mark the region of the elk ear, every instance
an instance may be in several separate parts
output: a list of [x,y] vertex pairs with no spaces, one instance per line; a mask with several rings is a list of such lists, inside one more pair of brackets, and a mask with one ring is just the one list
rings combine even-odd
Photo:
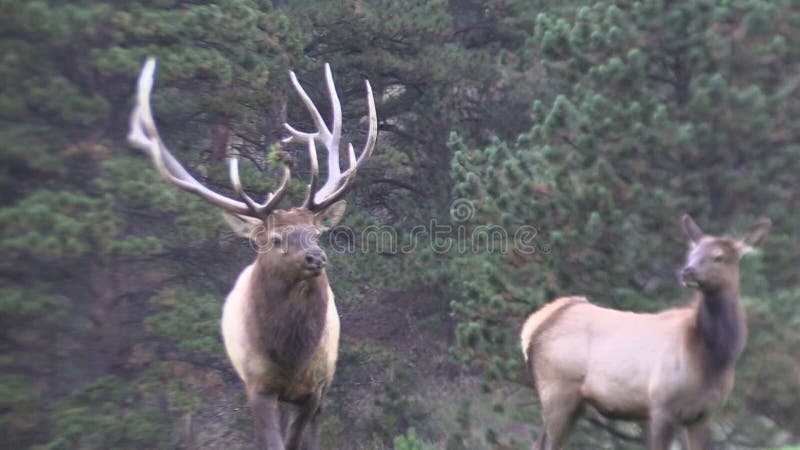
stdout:
[[753,223],[747,235],[737,241],[737,245],[740,256],[750,252],[755,247],[761,244],[767,232],[771,226],[771,220],[767,218],[760,218]]
[[262,225],[263,221],[259,219],[227,212],[223,212],[223,217],[234,233],[241,237],[247,238],[251,237],[254,229]]
[[682,218],[682,226],[685,233],[693,243],[697,243],[704,235],[704,233],[700,227],[696,224],[689,214],[684,214]]
[[345,200],[341,200],[332,204],[324,210],[317,213],[316,212],[315,219],[316,226],[322,231],[326,231],[338,225],[342,218],[345,212],[347,204]]

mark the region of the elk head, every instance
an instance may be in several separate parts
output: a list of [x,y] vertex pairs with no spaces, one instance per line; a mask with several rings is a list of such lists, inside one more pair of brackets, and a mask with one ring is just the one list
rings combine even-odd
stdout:
[[287,210],[276,210],[265,220],[227,214],[225,218],[231,227],[237,234],[250,240],[257,250],[260,266],[265,268],[278,278],[290,283],[317,276],[321,274],[327,263],[327,255],[318,242],[320,234],[337,225],[345,211],[346,202],[342,199],[321,211],[316,213],[304,208],[294,208]]
[[[377,121],[374,101],[370,83],[366,82],[369,123],[369,130],[363,151],[357,159],[352,144],[348,144],[349,167],[341,171],[339,157],[342,119],[342,112],[329,65],[325,63],[325,78],[332,105],[332,128],[328,127],[317,109],[293,73],[289,72],[291,81],[309,112],[317,130],[313,132],[299,131],[288,124],[284,124],[289,133],[284,143],[298,142],[306,144],[310,160],[311,172],[307,195],[301,206],[285,210],[276,209],[284,195],[291,176],[289,164],[284,161],[283,176],[278,188],[261,202],[257,202],[244,191],[239,175],[237,155],[229,158],[229,171],[232,187],[238,199],[230,198],[210,190],[190,175],[165,146],[158,133],[152,114],[150,100],[156,63],[154,58],[149,58],[143,67],[138,80],[137,99],[131,118],[128,139],[131,145],[147,152],[161,176],[173,185],[197,195],[223,210],[229,223],[237,234],[254,239],[258,246],[262,265],[279,272],[279,276],[286,279],[318,276],[326,265],[326,255],[318,243],[319,234],[337,223],[344,213],[346,203],[341,198],[352,185],[357,171],[373,153],[377,135]],[[328,162],[328,180],[319,188],[319,167],[315,142],[321,142],[327,150]]]
[[770,219],[765,218],[759,219],[752,225],[748,235],[738,239],[723,238],[706,235],[688,214],[683,216],[682,221],[683,230],[690,240],[691,247],[687,257],[687,261],[680,273],[681,282],[684,286],[691,287],[708,292],[721,290],[727,286],[738,285],[738,271],[740,258],[761,243],[771,225]]

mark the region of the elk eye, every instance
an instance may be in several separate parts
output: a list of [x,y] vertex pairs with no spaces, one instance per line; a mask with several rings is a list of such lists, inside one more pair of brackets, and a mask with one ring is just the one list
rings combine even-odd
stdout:
[[722,262],[724,259],[724,255],[718,255],[713,258],[714,262]]
[[272,239],[272,244],[275,246],[280,246],[282,241],[281,242],[281,238],[278,236],[274,236]]

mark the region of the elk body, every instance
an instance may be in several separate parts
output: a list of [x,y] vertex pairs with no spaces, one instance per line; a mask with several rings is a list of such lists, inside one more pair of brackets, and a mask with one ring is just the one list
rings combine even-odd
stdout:
[[[301,132],[286,124],[290,136],[283,142],[300,142],[307,145],[311,166],[308,194],[302,206],[284,210],[276,209],[285,192],[291,175],[289,165],[284,165],[283,178],[277,190],[259,204],[244,192],[238,175],[238,159],[229,160],[231,182],[238,199],[230,198],[210,190],[190,175],[165,147],[158,133],[151,113],[150,100],[156,62],[151,57],[145,64],[139,77],[136,104],[132,113],[128,140],[134,146],[148,153],[160,174],[169,182],[223,209],[229,222],[238,234],[258,240],[259,252],[254,262],[241,272],[223,307],[222,332],[225,348],[235,370],[245,384],[258,442],[269,450],[297,449],[303,444],[312,449],[319,449],[318,421],[323,397],[334,376],[338,349],[339,320],[334,299],[325,270],[327,258],[318,241],[319,234],[337,223],[344,213],[345,202],[339,200],[352,184],[357,170],[372,155],[377,135],[377,121],[371,88],[367,81],[367,101],[369,113],[369,130],[363,152],[357,159],[352,144],[348,146],[349,168],[341,172],[339,162],[339,143],[341,135],[341,109],[329,66],[325,65],[326,81],[333,111],[332,129],[328,128],[317,109],[292,72],[290,78],[316,125],[318,131],[311,133]],[[328,153],[328,180],[318,190],[319,172],[315,141],[323,143]],[[304,440],[304,431],[310,423],[310,435]]]
[[573,424],[587,402],[608,418],[649,421],[649,449],[668,450],[677,427],[685,427],[689,450],[705,449],[708,445],[709,417],[728,397],[734,382],[734,365],[745,345],[747,329],[739,292],[739,258],[763,238],[770,224],[767,218],[755,223],[749,235],[741,239],[722,238],[705,235],[687,214],[681,224],[692,244],[681,275],[682,284],[697,290],[696,298],[686,306],[653,314],[640,314],[595,306],[582,297],[559,298],[528,317],[521,331],[521,345],[527,367],[533,378],[541,401],[544,429],[532,448],[551,450],[562,448]]

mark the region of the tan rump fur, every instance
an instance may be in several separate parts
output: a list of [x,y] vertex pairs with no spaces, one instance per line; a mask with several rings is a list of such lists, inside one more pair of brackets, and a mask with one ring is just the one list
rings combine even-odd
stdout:
[[527,361],[529,348],[531,339],[541,325],[553,315],[557,310],[574,301],[587,301],[585,297],[562,297],[548,303],[527,318],[523,326],[520,334],[521,348],[525,360]]

